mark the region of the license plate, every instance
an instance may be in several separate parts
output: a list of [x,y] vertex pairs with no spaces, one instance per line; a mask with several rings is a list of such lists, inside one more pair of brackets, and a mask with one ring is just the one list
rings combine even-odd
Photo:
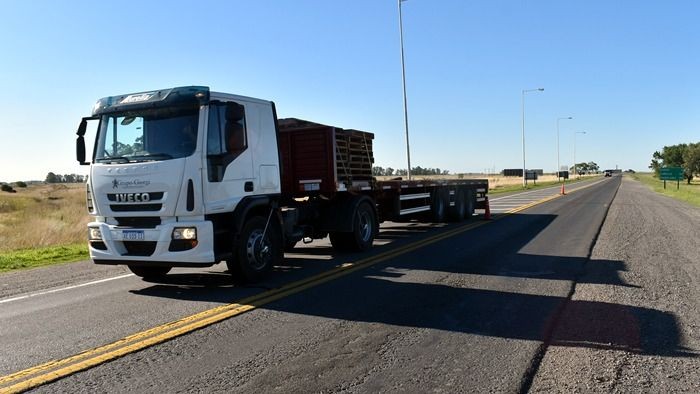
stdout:
[[145,235],[143,230],[123,230],[122,233],[122,238],[123,240],[132,241],[140,241],[145,240]]

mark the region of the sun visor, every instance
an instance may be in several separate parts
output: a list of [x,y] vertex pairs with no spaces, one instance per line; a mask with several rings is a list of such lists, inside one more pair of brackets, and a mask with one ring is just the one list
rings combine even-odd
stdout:
[[107,97],[98,100],[93,108],[92,114],[93,116],[111,113],[161,107],[197,106],[208,104],[210,97],[210,92],[209,87],[201,86],[190,86],[186,87],[181,87],[143,92]]

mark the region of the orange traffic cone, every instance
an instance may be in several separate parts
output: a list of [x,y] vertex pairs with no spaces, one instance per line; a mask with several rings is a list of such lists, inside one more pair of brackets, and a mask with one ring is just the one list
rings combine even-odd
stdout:
[[491,220],[490,206],[489,203],[488,196],[486,196],[485,199],[485,212],[483,220]]
[[560,194],[562,195],[566,195],[565,188],[565,184],[563,183],[562,182]]

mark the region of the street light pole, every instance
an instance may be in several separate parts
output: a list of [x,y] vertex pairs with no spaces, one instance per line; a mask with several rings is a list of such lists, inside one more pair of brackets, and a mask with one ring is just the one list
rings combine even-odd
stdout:
[[400,40],[401,58],[402,76],[403,96],[404,118],[405,132],[406,142],[407,164],[408,164],[407,173],[408,180],[411,180],[411,165],[410,158],[409,135],[408,119],[407,110],[407,99],[406,90],[405,71],[404,52],[403,39],[402,16],[402,2],[406,0],[398,0],[399,23],[400,25]]
[[526,171],[525,148],[525,93],[539,91],[541,92],[544,91],[544,88],[538,88],[536,89],[532,89],[522,90],[521,101],[521,105],[522,117],[521,115],[522,123],[522,147],[523,169],[523,187],[526,188],[527,184],[526,175]]
[[584,131],[580,131],[578,132],[574,132],[574,153],[573,151],[574,157],[574,176],[575,178],[578,174],[577,173],[576,154],[576,134],[586,134],[586,132]]
[[559,178],[560,166],[560,133],[559,124],[560,120],[570,120],[574,118],[570,116],[569,117],[565,117],[557,118],[557,166],[556,171],[558,180],[559,182],[560,176]]

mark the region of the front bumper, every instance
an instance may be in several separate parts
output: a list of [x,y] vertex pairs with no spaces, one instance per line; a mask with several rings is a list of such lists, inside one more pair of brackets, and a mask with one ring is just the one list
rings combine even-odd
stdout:
[[[216,263],[215,258],[213,241],[214,237],[212,221],[179,221],[170,223],[164,223],[153,228],[130,228],[99,222],[90,222],[87,227],[100,229],[102,240],[96,242],[91,240],[89,250],[90,256],[96,263],[109,264],[152,263],[159,265],[182,266],[209,266]],[[177,227],[197,227],[197,245],[187,250],[172,251],[172,232]],[[124,239],[136,231],[143,231],[143,239],[136,241]]]

